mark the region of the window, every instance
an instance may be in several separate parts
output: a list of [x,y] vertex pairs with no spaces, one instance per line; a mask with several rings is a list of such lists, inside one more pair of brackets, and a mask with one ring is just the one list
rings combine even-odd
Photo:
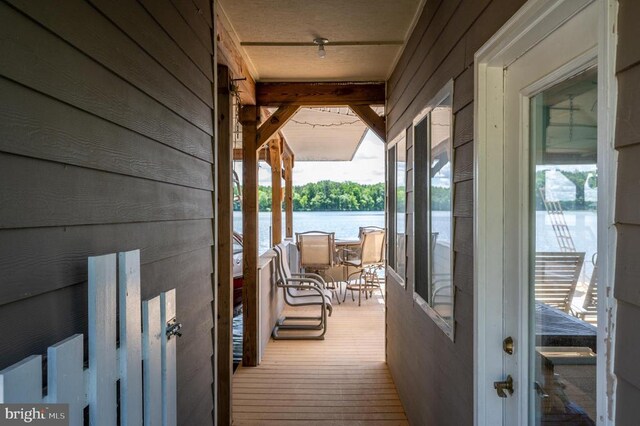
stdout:
[[406,254],[406,143],[406,138],[404,133],[389,144],[387,159],[388,163],[388,175],[389,199],[388,233],[389,237],[388,244],[388,265],[398,276],[404,284],[405,278]]
[[453,172],[452,119],[452,82],[450,82],[414,121],[415,225],[415,288],[414,299],[427,312],[449,337],[453,338],[454,315],[453,258]]

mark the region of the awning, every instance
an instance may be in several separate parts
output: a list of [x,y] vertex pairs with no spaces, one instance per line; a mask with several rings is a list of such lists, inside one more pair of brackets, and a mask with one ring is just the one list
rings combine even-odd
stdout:
[[[296,161],[351,161],[367,131],[367,126],[347,107],[339,108],[302,108],[286,125],[281,131],[295,155]],[[383,107],[374,107],[377,113],[382,114]]]

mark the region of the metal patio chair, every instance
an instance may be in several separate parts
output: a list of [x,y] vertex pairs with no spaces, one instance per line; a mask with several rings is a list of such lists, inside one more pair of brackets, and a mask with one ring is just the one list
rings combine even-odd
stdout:
[[[362,292],[365,292],[365,298],[372,294],[374,290],[379,290],[384,300],[384,295],[381,288],[381,283],[377,272],[384,268],[385,256],[385,245],[386,233],[384,229],[363,229],[361,232],[361,241],[359,250],[355,252],[344,248],[341,258],[341,264],[345,266],[358,268],[358,270],[350,274],[347,278],[347,282],[343,302],[346,301],[347,291],[351,291],[352,300],[355,302],[354,291],[359,291],[358,304],[361,305],[361,300]],[[352,281],[352,277],[357,275],[359,277]]]
[[296,233],[296,240],[299,253],[299,265],[302,270],[324,276],[327,288],[331,290],[337,301],[340,303],[338,294],[339,284],[334,280],[329,271],[335,264],[335,233],[319,231],[306,231],[308,232]]
[[[276,256],[276,286],[283,289],[284,302],[288,305],[295,308],[299,307],[316,306],[320,308],[320,316],[285,316],[277,321],[272,332],[272,337],[276,340],[323,340],[327,327],[327,318],[332,312],[332,306],[331,302],[332,296],[331,290],[326,289],[326,285],[322,277],[316,274],[292,274],[289,267],[285,245],[279,244],[274,249]],[[312,331],[314,334],[306,334],[280,335],[281,330],[296,331]]]

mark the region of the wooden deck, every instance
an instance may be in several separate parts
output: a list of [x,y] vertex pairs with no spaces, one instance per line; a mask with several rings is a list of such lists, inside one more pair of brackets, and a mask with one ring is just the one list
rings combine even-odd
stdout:
[[403,408],[385,362],[384,336],[384,305],[380,296],[374,295],[373,299],[363,300],[361,308],[348,297],[346,303],[334,306],[333,316],[329,318],[327,335],[325,341],[269,341],[261,366],[252,368],[240,367],[233,378],[233,407],[234,425],[408,425]]

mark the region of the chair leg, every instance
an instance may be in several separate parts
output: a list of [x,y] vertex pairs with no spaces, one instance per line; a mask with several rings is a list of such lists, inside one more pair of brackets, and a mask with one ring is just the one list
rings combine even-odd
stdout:
[[[320,317],[286,317],[282,321],[278,321],[272,332],[272,338],[275,340],[324,340],[327,329],[327,310],[329,310],[329,315],[331,315],[332,307],[325,304],[321,305],[321,313]],[[285,325],[281,323],[286,319],[295,319],[293,318],[303,319],[320,318],[320,324],[314,328],[304,328],[304,325]],[[321,330],[321,333],[314,335],[308,335],[302,336],[298,335],[288,336],[283,336],[279,334],[280,330]]]

